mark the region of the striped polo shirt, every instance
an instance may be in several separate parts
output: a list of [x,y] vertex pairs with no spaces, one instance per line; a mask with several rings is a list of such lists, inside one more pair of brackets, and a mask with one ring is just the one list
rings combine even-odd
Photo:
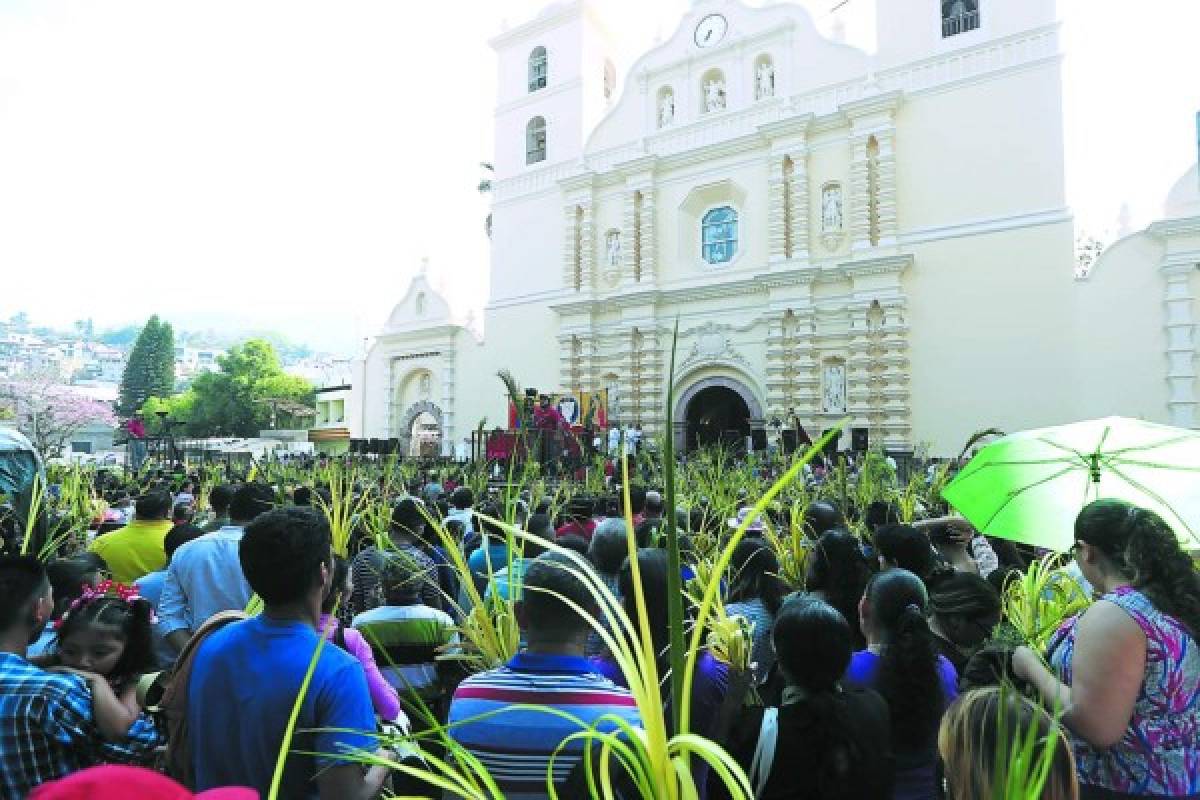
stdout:
[[[508,800],[530,800],[547,797],[546,778],[549,759],[564,739],[584,728],[562,717],[536,709],[509,710],[481,719],[477,717],[516,705],[549,706],[579,718],[586,727],[607,714],[622,718],[635,728],[643,725],[632,694],[596,672],[593,664],[583,657],[521,653],[508,662],[506,666],[466,678],[456,691],[449,712],[450,735],[483,763]],[[582,759],[583,743],[574,742],[554,759],[555,784],[560,786]],[[617,727],[608,721],[598,728],[610,732]]]
[[438,649],[454,640],[456,636],[452,618],[443,611],[421,604],[405,606],[381,606],[353,617],[353,628],[359,631],[371,646],[376,663],[383,677],[403,696],[410,688],[424,694],[438,686],[439,680],[436,665]]

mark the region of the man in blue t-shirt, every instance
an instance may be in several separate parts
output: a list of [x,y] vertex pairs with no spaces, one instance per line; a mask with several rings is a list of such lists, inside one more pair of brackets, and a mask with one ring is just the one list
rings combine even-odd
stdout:
[[[321,640],[316,630],[322,602],[330,588],[333,573],[330,530],[324,516],[309,509],[283,508],[264,513],[247,526],[239,547],[240,562],[247,581],[266,606],[260,616],[230,624],[210,635],[198,648],[188,688],[188,721],[197,786],[201,790],[222,786],[250,786],[267,796],[287,724],[306,672]],[[322,646],[297,721],[278,796],[290,798],[373,798],[379,793],[388,772],[381,767],[364,770],[359,764],[337,756],[351,749],[374,750],[375,718],[363,668],[351,655],[336,646]]]

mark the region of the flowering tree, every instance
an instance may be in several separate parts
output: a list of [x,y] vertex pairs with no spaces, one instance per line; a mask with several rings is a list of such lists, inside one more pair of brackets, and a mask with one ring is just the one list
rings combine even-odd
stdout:
[[15,419],[16,426],[46,458],[59,455],[71,437],[84,428],[93,424],[116,426],[117,420],[111,405],[78,393],[69,386],[63,385],[47,375],[31,375],[0,383],[0,407],[8,412],[0,414],[0,418]]

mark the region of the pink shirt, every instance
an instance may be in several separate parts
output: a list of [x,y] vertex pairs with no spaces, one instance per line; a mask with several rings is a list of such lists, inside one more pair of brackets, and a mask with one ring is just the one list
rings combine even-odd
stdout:
[[[357,630],[343,626],[345,649],[363,665],[372,702],[377,715],[387,721],[394,721],[403,714],[397,692],[386,680],[379,671],[370,646]],[[326,639],[332,642],[337,626],[327,627],[329,614],[322,614],[319,624],[321,632],[327,631]]]

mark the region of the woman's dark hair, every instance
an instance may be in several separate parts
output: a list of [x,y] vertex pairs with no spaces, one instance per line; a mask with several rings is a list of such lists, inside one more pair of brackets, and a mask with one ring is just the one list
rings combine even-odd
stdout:
[[779,665],[789,684],[804,689],[806,693],[803,702],[816,735],[811,738],[817,751],[812,753],[817,770],[814,776],[817,790],[812,796],[824,798],[846,798],[847,787],[856,783],[848,780],[850,772],[861,759],[852,724],[846,717],[844,704],[839,701],[839,682],[851,659],[853,647],[850,626],[841,611],[822,601],[796,595],[784,603],[776,619],[772,634]]
[[343,609],[348,598],[344,589],[349,573],[349,563],[340,556],[335,555],[333,561],[333,568],[329,594],[322,602],[322,611],[326,613],[333,613],[335,602],[338,606],[339,610]]
[[[643,598],[645,603],[652,642],[661,659],[665,657],[665,651],[669,644],[667,577],[668,573],[668,560],[666,551],[656,548],[644,548],[636,551]],[[627,558],[619,573],[618,584],[627,615],[637,627],[638,616],[636,596],[631,567]]]
[[808,591],[820,591],[828,604],[840,612],[850,626],[856,650],[865,647],[865,640],[859,627],[858,604],[872,575],[870,565],[856,536],[844,530],[831,530],[821,535],[811,552],[807,572],[805,585]]
[[734,548],[730,563],[730,589],[727,603],[740,602],[758,598],[772,615],[777,614],[788,591],[786,586],[778,576],[780,567],[772,549],[761,539],[745,538]]
[[1178,620],[1195,639],[1200,639],[1200,576],[1188,554],[1182,548],[1174,531],[1157,513],[1122,501],[1108,499],[1092,502],[1081,511],[1075,522],[1075,538],[1098,548],[1129,581],[1132,586],[1146,595],[1158,610]]
[[938,658],[926,619],[928,601],[926,589],[921,579],[907,570],[895,568],[878,574],[868,584],[865,597],[870,606],[872,625],[883,646],[876,687],[889,704],[894,742],[916,745],[929,741],[936,731],[945,703],[945,698],[940,679]]
[[832,605],[817,599],[795,596],[784,602],[773,628],[772,636],[779,665],[790,684],[801,687],[811,693],[834,691],[850,661],[853,650],[851,629],[843,614]]
[[986,640],[1001,618],[1001,597],[991,583],[977,575],[957,570],[937,572],[926,581],[930,612],[937,620],[943,632],[958,647],[968,649],[976,647]]
[[120,683],[138,676],[152,669],[154,664],[152,630],[153,605],[147,600],[140,598],[128,601],[118,597],[102,596],[82,603],[66,613],[57,632],[59,646],[73,635],[92,626],[104,626],[112,628],[124,644],[124,649],[111,675],[105,676],[115,683]]
[[106,565],[97,554],[85,551],[73,557],[53,560],[46,565],[45,570],[53,591],[54,605],[53,614],[55,618],[60,617],[72,602],[80,597],[84,586],[95,585],[89,578],[98,574],[106,569]]

